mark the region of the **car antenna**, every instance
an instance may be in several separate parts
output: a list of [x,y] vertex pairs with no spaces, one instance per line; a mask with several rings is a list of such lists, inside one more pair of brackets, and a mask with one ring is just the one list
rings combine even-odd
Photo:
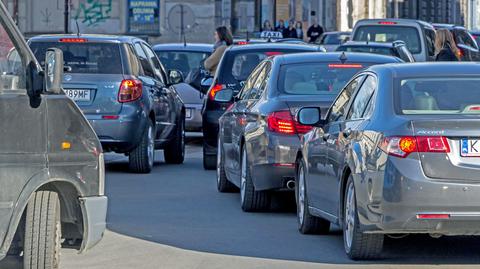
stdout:
[[186,35],[183,35],[184,47],[187,47]]
[[247,29],[246,34],[246,42],[249,42],[249,32]]
[[371,37],[369,32],[367,35],[366,45],[367,44],[368,45]]
[[342,64],[344,64],[346,62],[347,58],[347,57],[344,51],[343,51],[341,55],[340,54],[340,58],[339,58]]
[[77,37],[80,37],[80,30],[78,22],[78,20],[75,20],[77,31]]

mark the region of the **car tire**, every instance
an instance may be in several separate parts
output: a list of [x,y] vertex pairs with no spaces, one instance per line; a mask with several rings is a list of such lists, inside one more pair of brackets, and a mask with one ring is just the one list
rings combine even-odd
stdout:
[[348,257],[353,260],[362,260],[379,258],[383,248],[384,236],[383,234],[369,234],[361,232],[358,214],[353,177],[350,175],[347,182],[343,200],[343,238],[345,251]]
[[217,160],[217,156],[215,155],[208,155],[206,152],[206,146],[204,141],[203,150],[203,166],[205,170],[215,170],[216,168]]
[[228,180],[225,172],[224,165],[224,158],[220,145],[220,135],[218,139],[217,150],[218,148],[217,155],[217,190],[222,193],[229,192],[233,192],[238,191],[238,188],[232,183]]
[[61,234],[60,203],[57,192],[47,191],[36,191],[30,199],[27,206],[25,229],[23,262],[25,269],[55,269],[59,267],[59,259],[61,244]]
[[144,132],[141,140],[137,147],[132,150],[129,155],[129,171],[136,173],[150,173],[153,167],[154,162],[155,158],[155,146],[154,135],[155,133],[153,125],[151,121],[149,121]]
[[305,234],[328,234],[330,229],[330,221],[311,215],[309,211],[307,191],[305,181],[305,167],[304,162],[300,160],[298,163],[297,176],[297,181],[295,185],[295,193],[297,208],[297,212],[298,228],[300,233]]
[[269,191],[256,191],[251,177],[250,168],[248,165],[248,155],[246,150],[246,146],[242,147],[241,164],[241,180],[240,185],[241,207],[243,211],[248,212],[262,211],[268,209],[270,205],[271,197]]
[[184,117],[182,117],[177,124],[175,134],[175,139],[166,146],[164,150],[164,154],[165,162],[169,164],[181,164],[184,162],[185,154],[185,122]]

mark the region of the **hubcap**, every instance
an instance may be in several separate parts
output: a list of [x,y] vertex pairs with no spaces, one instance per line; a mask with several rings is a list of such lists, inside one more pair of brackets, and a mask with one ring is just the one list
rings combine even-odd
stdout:
[[241,194],[241,202],[243,205],[245,198],[246,178],[247,174],[247,163],[246,150],[243,150],[242,154],[241,171],[241,186],[240,190]]
[[153,132],[153,128],[150,126],[148,130],[148,145],[147,149],[148,153],[148,162],[150,166],[153,166],[154,160],[154,150],[155,152],[154,145]]
[[355,192],[353,183],[352,183],[348,186],[345,204],[345,241],[348,249],[350,249],[352,245],[354,231],[355,221],[356,204],[355,203]]
[[304,221],[305,203],[305,177],[304,172],[303,165],[300,165],[299,172],[298,192],[298,216],[299,222],[302,226]]
[[217,181],[218,185],[220,181],[220,168],[222,164],[221,163],[221,158],[222,158],[221,154],[221,150],[220,137],[218,138],[217,147],[217,170],[216,168],[217,174]]
[[182,122],[181,137],[181,151],[182,149],[181,153],[183,157],[185,153],[185,139],[186,135],[185,128],[185,122]]

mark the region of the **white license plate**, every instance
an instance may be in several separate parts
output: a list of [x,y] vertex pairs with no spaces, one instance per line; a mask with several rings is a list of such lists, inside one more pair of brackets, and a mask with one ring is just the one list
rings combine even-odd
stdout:
[[90,90],[71,89],[65,89],[65,94],[70,98],[75,101],[90,101]]
[[480,157],[480,140],[478,139],[462,139],[461,142],[461,156],[466,157]]
[[193,114],[193,110],[194,109],[188,108],[186,110],[186,118],[191,118]]

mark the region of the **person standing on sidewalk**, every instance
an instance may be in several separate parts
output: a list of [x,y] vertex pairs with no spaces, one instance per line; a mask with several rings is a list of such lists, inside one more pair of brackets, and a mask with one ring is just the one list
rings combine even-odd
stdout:
[[309,43],[315,43],[316,41],[320,36],[320,35],[324,33],[324,31],[323,27],[319,25],[316,19],[313,19],[313,23],[309,28],[307,32],[307,36],[309,39]]
[[435,61],[460,61],[460,53],[458,48],[455,43],[452,33],[446,29],[439,29],[436,31],[435,42]]
[[273,31],[275,30],[271,24],[269,20],[265,20],[262,27],[262,31]]
[[219,63],[226,49],[233,44],[233,38],[231,33],[229,29],[225,26],[221,26],[217,28],[214,34],[215,41],[213,53],[205,60],[204,65],[205,69],[209,71],[211,75],[215,75],[216,70]]
[[298,39],[302,39],[302,40],[304,39],[303,24],[301,21],[297,21],[295,25],[296,32],[297,36]]
[[295,21],[291,20],[288,24],[288,28],[284,29],[283,34],[283,38],[297,38],[297,32],[295,26]]
[[284,20],[280,19],[278,22],[278,23],[275,28],[275,31],[281,32],[283,35],[285,28],[286,30],[285,25],[285,24]]

